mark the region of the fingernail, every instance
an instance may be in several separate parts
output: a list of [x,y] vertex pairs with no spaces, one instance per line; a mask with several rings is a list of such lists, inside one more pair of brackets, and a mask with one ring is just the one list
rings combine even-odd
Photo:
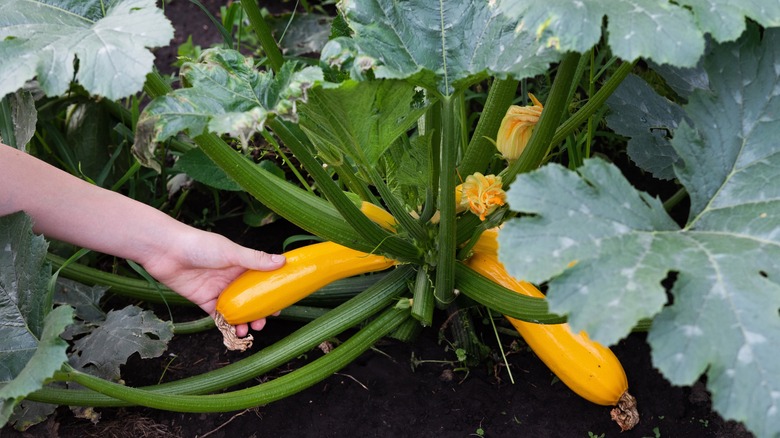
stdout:
[[285,258],[283,255],[275,254],[271,256],[271,261],[275,263],[279,263],[285,260]]

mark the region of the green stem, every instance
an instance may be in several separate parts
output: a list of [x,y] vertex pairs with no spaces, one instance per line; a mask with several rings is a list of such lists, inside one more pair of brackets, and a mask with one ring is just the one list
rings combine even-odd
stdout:
[[569,92],[579,63],[580,55],[576,53],[568,53],[560,63],[547,100],[538,123],[528,144],[518,159],[510,164],[502,173],[503,185],[508,188],[518,174],[538,168],[549,150],[553,138],[562,116],[567,109]]
[[[336,335],[358,324],[379,311],[391,305],[403,291],[407,290],[407,283],[412,277],[414,270],[409,266],[403,266],[393,271],[368,289],[314,321],[302,327],[282,340],[246,358],[223,367],[200,375],[144,388],[160,396],[175,394],[200,394],[212,392],[238,384],[258,376],[284,364],[318,345],[322,340]],[[91,391],[66,389],[48,387],[35,392],[28,397],[30,400],[60,405],[104,407],[129,406],[129,403]]]
[[439,205],[440,215],[439,232],[437,237],[438,247],[438,253],[436,269],[436,281],[434,287],[434,294],[438,303],[445,306],[452,302],[456,298],[454,292],[454,271],[456,248],[456,233],[455,188],[457,184],[457,176],[456,169],[460,135],[456,110],[457,109],[456,100],[453,96],[444,96],[441,100],[442,105],[441,118],[441,136],[439,186]]
[[273,119],[268,122],[268,125],[300,161],[302,165],[309,173],[318,185],[319,189],[333,205],[352,228],[374,248],[369,252],[376,251],[388,253],[395,259],[405,261],[415,261],[420,257],[420,252],[413,244],[394,235],[383,229],[366,217],[352,201],[344,193],[331,178],[311,153],[313,148],[303,142],[304,134],[296,131],[297,126],[285,123],[279,119]]
[[565,322],[566,318],[550,313],[546,299],[542,298],[537,298],[521,295],[493,282],[461,263],[457,263],[456,268],[456,279],[458,290],[465,295],[477,302],[495,311],[508,316],[525,321],[544,324],[553,324]]
[[415,319],[419,320],[422,326],[431,326],[433,321],[433,314],[435,306],[433,291],[429,275],[427,266],[420,266],[417,271],[413,292],[413,301],[411,309],[411,314]]
[[380,339],[392,331],[408,318],[408,312],[389,309],[329,353],[304,366],[273,380],[248,388],[225,393],[206,395],[171,395],[161,397],[155,392],[114,383],[74,370],[55,373],[55,379],[62,381],[73,381],[88,388],[115,398],[147,407],[178,412],[224,412],[240,410],[263,405],[290,396],[327,378],[353,361]]
[[278,72],[281,68],[284,62],[283,56],[275,40],[272,35],[270,27],[264,19],[258,5],[256,0],[241,0],[241,4],[244,9],[251,24],[268,58],[270,67],[274,72]]
[[[193,303],[160,284],[152,284],[145,280],[130,278],[106,272],[80,264],[72,263],[64,267],[61,272],[61,276],[86,284],[108,286],[111,292],[149,302],[165,302],[169,304],[193,306]],[[64,265],[65,259],[49,252],[47,259],[56,269]]]
[[495,144],[490,140],[495,138],[501,123],[507,111],[515,97],[519,81],[512,79],[495,79],[490,88],[485,105],[470,142],[459,165],[459,170],[462,178],[477,172],[483,172],[496,152]]
[[685,188],[681,188],[672,195],[672,196],[663,203],[664,209],[669,212],[678,204],[688,196],[688,192]]

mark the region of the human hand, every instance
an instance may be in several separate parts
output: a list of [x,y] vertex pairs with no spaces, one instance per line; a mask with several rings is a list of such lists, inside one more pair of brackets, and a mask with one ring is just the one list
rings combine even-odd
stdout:
[[[254,270],[267,271],[278,269],[285,264],[284,256],[250,249],[239,245],[223,236],[189,227],[184,225],[173,240],[177,243],[161,248],[157,254],[149,254],[148,258],[141,263],[150,275],[174,291],[196,304],[213,317],[218,297],[225,287],[243,272],[250,269]],[[246,324],[236,325],[236,335],[241,338],[247,335],[250,327],[255,330],[261,330],[266,324],[265,318]]]

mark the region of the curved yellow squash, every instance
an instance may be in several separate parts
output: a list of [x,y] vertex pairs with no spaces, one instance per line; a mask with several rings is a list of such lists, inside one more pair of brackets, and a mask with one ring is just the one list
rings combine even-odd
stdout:
[[[529,346],[560,380],[576,393],[589,401],[602,405],[615,406],[628,388],[628,382],[622,365],[610,349],[592,340],[583,332],[575,334],[571,331],[568,324],[547,325],[530,323],[507,317]],[[485,277],[509,289],[528,296],[543,298],[543,294],[530,283],[517,280],[508,274],[504,267],[495,255],[477,252],[467,261],[467,265]]]
[[296,302],[332,282],[341,279],[364,273],[384,270],[394,265],[394,261],[383,256],[364,253],[332,242],[322,242],[295,249],[285,253],[287,261],[282,268],[272,271],[247,271],[234,280],[222,293],[217,302],[216,311],[231,325],[245,323],[266,317]]

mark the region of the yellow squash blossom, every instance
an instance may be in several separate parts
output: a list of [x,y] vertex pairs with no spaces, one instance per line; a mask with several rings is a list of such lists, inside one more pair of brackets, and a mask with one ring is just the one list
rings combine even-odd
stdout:
[[502,121],[497,136],[496,145],[504,158],[511,161],[517,159],[521,154],[525,148],[530,138],[543,110],[543,106],[533,94],[529,93],[529,96],[534,105],[524,106],[511,105]]
[[462,209],[468,208],[483,221],[498,207],[504,205],[506,201],[506,194],[502,187],[502,181],[500,176],[490,175],[483,175],[478,172],[467,177],[465,181],[459,186],[459,190],[456,189],[456,201]]

